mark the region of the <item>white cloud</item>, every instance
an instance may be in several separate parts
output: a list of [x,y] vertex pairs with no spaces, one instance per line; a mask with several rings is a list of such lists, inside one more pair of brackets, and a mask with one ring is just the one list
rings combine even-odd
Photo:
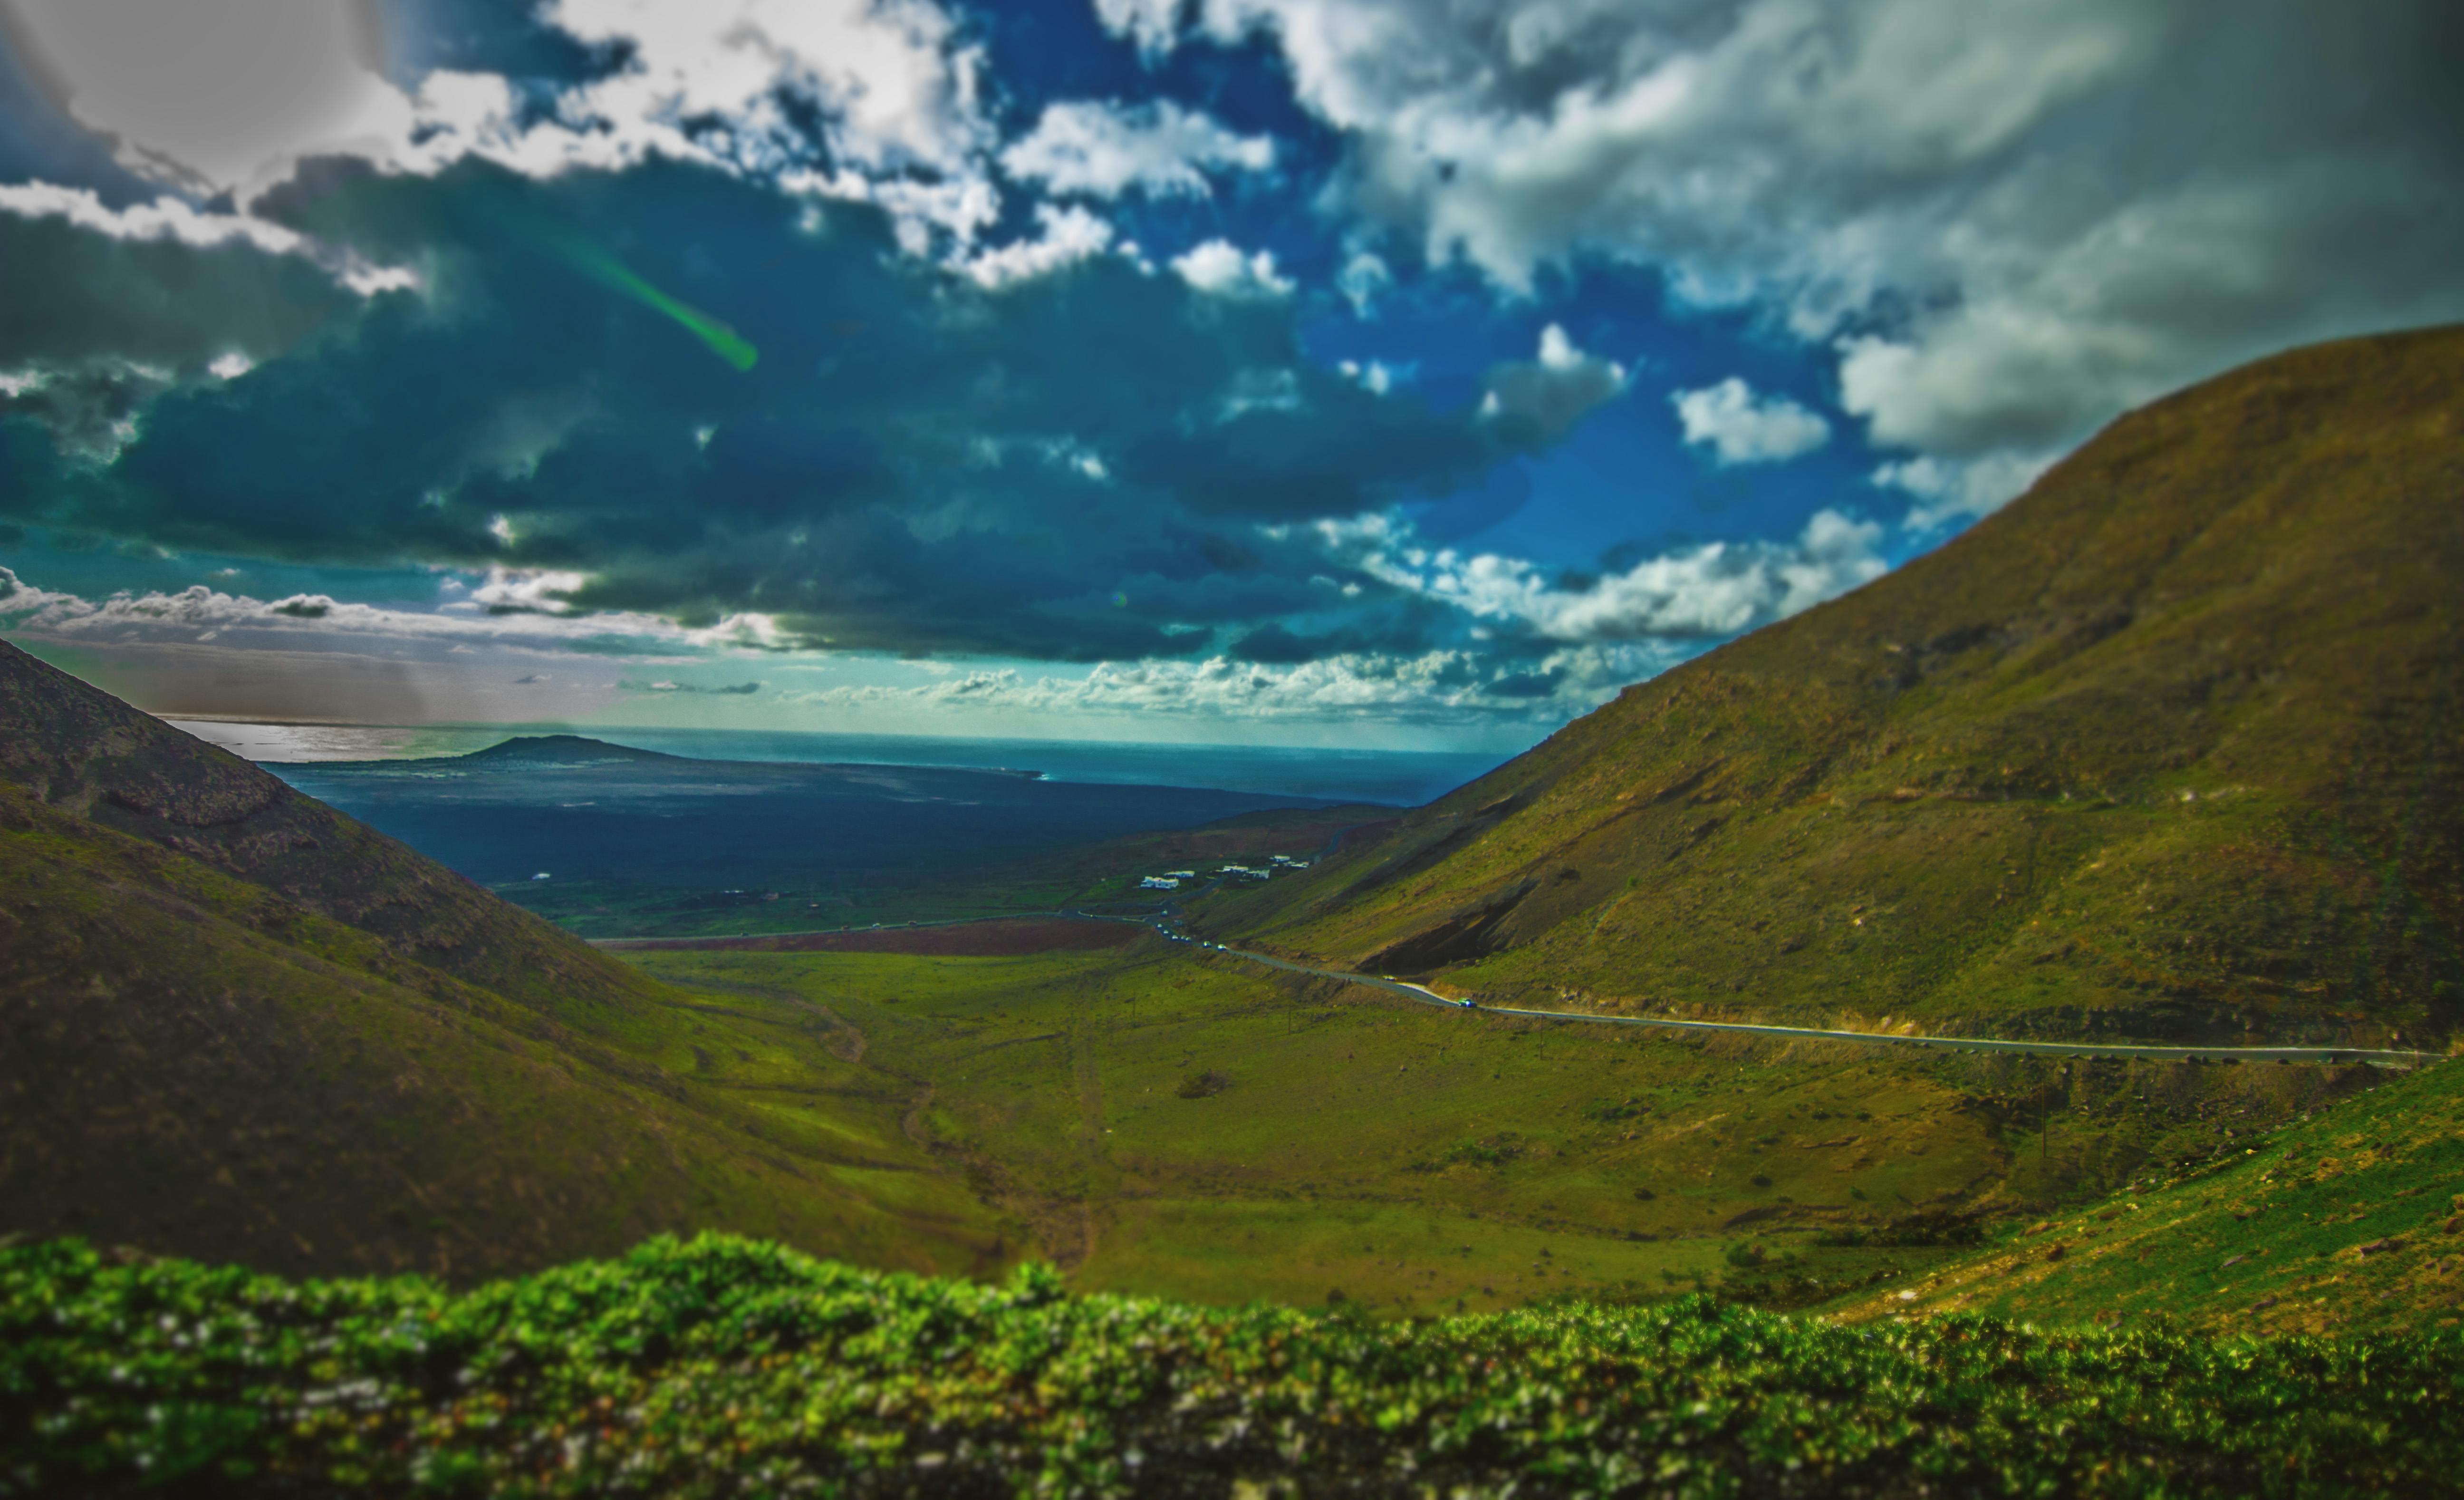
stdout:
[[469,642],[558,649],[587,641],[623,640],[648,651],[762,646],[777,642],[777,630],[767,617],[737,614],[705,629],[687,629],[659,617],[628,612],[572,613],[556,597],[583,585],[579,573],[497,568],[464,600],[432,612],[343,602],[319,593],[267,600],[195,585],[177,592],[119,593],[99,601],[33,585],[0,565],[0,628],[63,639],[109,640],[191,640],[210,631],[230,645],[336,651],[350,641]]
[[0,565],[0,622],[6,622],[11,629],[32,629],[28,622],[45,618],[55,618],[70,612],[90,613],[94,607],[78,596],[46,589],[24,583],[12,570]]
[[1203,242],[1169,263],[1197,291],[1234,299],[1278,298],[1293,292],[1294,282],[1277,274],[1273,254],[1265,250],[1246,255],[1229,242],[1219,238]]
[[[1166,715],[1184,718],[1341,724],[1379,721],[1461,727],[1474,720],[1554,725],[1605,700],[1625,685],[1681,661],[1694,646],[1666,639],[1575,638],[1526,663],[1498,662],[1480,650],[1346,653],[1305,663],[1253,663],[1227,657],[1100,663],[1089,671],[1038,673],[927,661],[897,664],[935,679],[912,686],[875,682],[773,693],[780,708],[852,711],[868,717],[963,724],[970,733],[1041,715],[1059,724],[1095,717]],[[470,663],[490,675],[517,661],[515,687],[562,682],[586,699],[598,673],[531,670],[542,658],[587,647],[595,663],[615,652],[635,665],[663,670],[744,651],[777,652],[786,646],[768,617],[739,614],[699,630],[646,615],[561,613],[555,596],[578,585],[574,575],[497,569],[469,593],[514,611],[491,614],[464,604],[430,612],[342,602],[319,593],[267,601],[199,586],[171,593],[121,594],[99,601],[29,585],[0,566],[0,629],[105,651],[215,650],[217,662],[295,662],[273,671],[322,682],[311,661]],[[665,671],[614,684],[627,693],[751,695],[751,685],[695,686]],[[1353,540],[1407,535],[1375,520],[1353,525]],[[433,692],[452,693],[459,670],[421,679]],[[783,670],[807,671],[819,664],[788,657]]]
[[[661,674],[758,652],[769,658],[783,645],[772,621],[759,615],[735,615],[700,630],[635,613],[486,612],[466,607],[427,610],[345,602],[319,592],[265,600],[205,586],[93,599],[27,583],[0,565],[0,630],[39,651],[47,642],[74,649],[83,660],[109,663],[116,691],[149,709],[273,718],[398,722],[581,717],[610,707],[622,692],[608,671],[621,664]],[[495,569],[473,591],[485,599],[517,605],[541,602],[571,577]],[[733,693],[750,702],[754,690],[737,682]]]
[[820,105],[832,119],[829,146],[836,157],[879,171],[915,165],[960,172],[990,137],[978,99],[981,54],[959,41],[953,18],[928,0],[553,0],[544,19],[584,42],[627,46],[633,66],[571,97],[566,112],[596,114],[621,126],[641,122],[671,124],[700,115],[727,121],[749,165],[795,130],[780,103],[781,95]]
[[1904,491],[1922,501],[1905,518],[1904,525],[1920,533],[1949,521],[1991,513],[2025,490],[2052,465],[2052,454],[1997,453],[1971,460],[1947,460],[1928,455],[1881,465],[1871,477],[1878,486]]
[[[2453,88],[2453,8],[2437,0],[2241,11],[2124,0],[1715,0],[1650,5],[1601,0],[1199,0],[1190,24],[1218,42],[1262,37],[1285,55],[1301,103],[1345,137],[1347,165],[1329,200],[1374,230],[1414,234],[1431,260],[1464,259],[1517,293],[1545,266],[1595,257],[1657,266],[1683,299],[1754,309],[1801,340],[1837,346],[1844,403],[1880,442],[1947,459],[2039,454],[2074,443],[2124,407],[2247,359],[2311,339],[2464,318],[2452,247],[2464,239],[2464,95]],[[1099,7],[1106,22],[1154,52],[1175,45],[1181,8],[1159,3]]]
[[1783,396],[1757,398],[1744,379],[1731,377],[1708,387],[1672,392],[1670,398],[1682,425],[1685,444],[1712,447],[1722,466],[1785,461],[1821,448],[1830,438],[1830,426],[1822,416]]
[[478,608],[497,612],[532,611],[549,614],[564,614],[572,608],[566,600],[588,582],[583,573],[561,570],[527,570],[500,568],[492,570],[483,584],[470,591],[469,598],[451,607],[458,608]]
[[629,694],[662,694],[705,695],[726,696],[750,696],[759,692],[763,685],[759,680],[721,685],[711,685],[682,682],[663,678],[654,680],[622,679],[615,684],[618,691]]
[[1398,380],[1409,379],[1414,371],[1414,365],[1391,366],[1380,361],[1371,360],[1365,364],[1352,361],[1340,361],[1337,367],[1341,373],[1374,394],[1384,395],[1390,393]]
[[1477,618],[1520,622],[1546,638],[1571,642],[1727,636],[1786,617],[1881,576],[1888,566],[1877,550],[1883,527],[1826,509],[1815,515],[1793,541],[1719,541],[1666,553],[1576,587],[1551,582],[1545,569],[1526,560],[1485,553],[1469,556],[1419,546],[1406,524],[1380,516],[1319,523],[1318,531],[1330,549],[1384,583],[1455,607]]
[[1228,423],[1250,411],[1296,411],[1302,408],[1303,400],[1297,372],[1289,368],[1265,368],[1250,367],[1236,372],[1216,409],[1216,420]]
[[1194,662],[1160,660],[1100,663],[1081,676],[1047,674],[1029,677],[1013,669],[979,669],[913,687],[860,685],[781,694],[782,704],[864,711],[905,710],[1000,717],[1046,716],[1083,720],[1088,717],[1165,716],[1229,720],[1357,722],[1366,719],[1462,723],[1466,716],[1525,717],[1553,723],[1602,701],[1636,674],[1633,662],[1551,657],[1543,667],[1554,690],[1543,695],[1502,697],[1488,692],[1506,673],[1463,651],[1439,651],[1414,655],[1353,653],[1296,664],[1263,664],[1221,656]]
[[1552,440],[1568,431],[1580,418],[1624,390],[1628,373],[1625,366],[1577,349],[1560,326],[1551,322],[1541,333],[1536,358],[1530,362],[1507,362],[1490,369],[1481,411],[1485,418],[1515,417],[1532,424],[1544,440]]
[[1101,22],[1110,31],[1132,38],[1144,54],[1155,55],[1168,49],[1176,34],[1185,0],[1094,0],[1094,8]]
[[1661,640],[1572,643],[1519,665],[1502,665],[1466,650],[1435,650],[1414,653],[1353,652],[1297,664],[1253,662],[1221,655],[1192,661],[1104,662],[1079,672],[1028,674],[1008,667],[948,672],[937,681],[912,685],[869,683],[781,692],[781,706],[839,711],[868,719],[957,725],[968,731],[1041,718],[1056,723],[1168,718],[1236,723],[1411,724],[1460,730],[1472,723],[1553,726],[1603,703],[1627,685],[1679,663],[1693,649]]
[[1337,276],[1336,287],[1353,306],[1355,316],[1365,319],[1375,316],[1375,302],[1395,285],[1392,270],[1384,259],[1374,253],[1356,252],[1351,255]]
[[[551,0],[539,18],[587,45],[622,52],[627,64],[616,74],[571,87],[539,110],[500,77],[438,70],[407,91],[376,73],[373,39],[357,34],[356,7],[306,0],[17,0],[17,10],[81,121],[115,138],[131,168],[203,194],[231,190],[246,205],[309,154],[355,154],[389,170],[431,173],[472,155],[536,177],[581,167],[618,168],[656,157],[713,163],[803,192],[877,200],[918,231],[933,226],[964,242],[999,216],[999,199],[983,166],[996,136],[979,97],[983,56],[934,0]],[[824,121],[818,154],[803,119]]]
[[172,196],[119,209],[107,208],[93,190],[38,182],[0,185],[0,211],[23,218],[58,218],[84,230],[123,241],[169,241],[203,249],[241,243],[271,254],[295,255],[316,264],[336,282],[363,297],[419,286],[418,275],[407,268],[374,266],[278,225],[249,215],[200,210]]
[[371,144],[398,135],[408,115],[405,100],[376,74],[377,36],[364,28],[362,8],[324,0],[184,0],[169,6],[147,0],[12,0],[13,38],[31,45],[73,118],[113,143],[123,166],[205,196],[261,185],[301,152]]
[[1276,147],[1270,136],[1238,136],[1201,111],[1187,110],[1167,99],[1135,106],[1079,99],[1047,104],[1034,130],[1001,153],[1001,165],[1013,178],[1039,183],[1051,192],[1113,199],[1134,189],[1152,196],[1209,196],[1208,171],[1265,172],[1273,166]]
[[254,217],[199,210],[179,199],[167,197],[117,210],[106,208],[93,190],[36,182],[0,185],[0,210],[24,218],[58,217],[85,230],[121,240],[170,240],[195,247],[208,248],[241,241],[269,254],[285,254],[299,252],[307,243],[295,232]]
[[982,251],[963,262],[963,268],[980,286],[996,289],[1053,273],[1105,253],[1114,240],[1114,231],[1109,223],[1075,205],[1059,208],[1048,204],[1037,206],[1041,235]]
[[[584,43],[625,50],[629,66],[612,77],[579,85],[558,97],[550,119],[523,111],[504,80],[485,76],[431,74],[413,101],[410,125],[379,159],[401,169],[432,172],[466,155],[478,155],[531,176],[547,176],[577,167],[617,168],[656,157],[705,162],[773,181],[789,191],[877,202],[899,219],[908,249],[921,253],[936,229],[964,245],[999,216],[1000,201],[983,166],[995,134],[978,97],[983,59],[940,6],[917,0],[553,0],[540,17]],[[805,116],[821,119],[827,165],[815,156]]]
[[[930,0],[555,0],[540,18],[586,44],[623,50],[626,68],[556,96],[544,112],[498,76],[436,71],[408,92],[375,75],[363,52],[335,40],[352,8],[319,0],[187,0],[173,13],[143,0],[31,0],[29,12],[85,19],[52,27],[47,56],[90,125],[116,132],[131,167],[196,192],[231,190],[244,207],[309,154],[356,154],[387,170],[432,174],[473,155],[531,176],[627,166],[657,157],[708,163],[773,181],[791,192],[875,201],[898,219],[906,247],[921,254],[941,231],[962,251],[1001,211],[984,162],[995,134],[977,99],[982,56]],[[197,245],[243,238],[266,250],[334,261],[316,243],[248,214],[203,214],[173,200],[112,212],[86,193],[36,184],[11,188],[0,208],[22,214],[54,213],[118,237],[173,237]],[[418,284],[409,270],[328,262],[328,271],[362,296]],[[822,120],[826,167],[805,130],[806,118]],[[146,13],[109,19],[133,5]]]

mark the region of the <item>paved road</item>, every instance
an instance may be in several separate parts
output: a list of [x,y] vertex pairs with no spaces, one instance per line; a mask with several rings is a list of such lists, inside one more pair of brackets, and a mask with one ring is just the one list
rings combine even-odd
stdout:
[[[1664,1029],[1724,1031],[1780,1038],[1858,1042],[1947,1050],[2093,1058],[2141,1058],[2164,1061],[2238,1061],[2335,1064],[2357,1063],[2409,1070],[2443,1060],[2446,1054],[2398,1049],[2282,1047],[2192,1047],[2101,1043],[2076,1043],[1911,1035],[1665,1018],[1617,1016],[1475,1004],[1448,998],[1411,981],[1321,968],[1190,937],[1177,929],[1177,902],[1155,918],[1067,910],[883,926],[885,933],[904,927],[936,927],[986,920],[1058,918],[1125,921],[1150,927],[1168,939],[1291,973],[1381,989],[1442,1008],[1560,1021]],[[619,949],[638,944],[693,942],[716,945],[804,934],[760,934],[743,938],[592,939],[594,945]],[[854,933],[877,929],[853,928],[829,931]],[[1189,894],[1205,894],[1212,885]]]
[[2043,1042],[1980,1038],[1921,1036],[1665,1018],[1631,1017],[1473,1004],[1442,996],[1423,985],[1392,978],[1316,968],[1271,956],[1190,938],[1160,922],[1149,923],[1169,939],[1295,973],[1383,989],[1444,1008],[1562,1021],[1666,1029],[1726,1031],[1783,1038],[1877,1043],[1936,1049],[2052,1056],[2138,1058],[2170,1061],[2233,1059],[2256,1062],[2355,1063],[2410,1069],[2442,1060],[2445,1054],[2395,1049],[2277,1047],[2242,1048]]

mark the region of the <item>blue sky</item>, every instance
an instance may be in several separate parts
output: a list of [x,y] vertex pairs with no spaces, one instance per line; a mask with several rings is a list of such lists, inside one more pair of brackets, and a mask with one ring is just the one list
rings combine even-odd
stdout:
[[0,630],[159,712],[272,717],[664,724],[1515,749],[1639,678],[1868,581],[1996,508],[2104,420],[2165,390],[2295,342],[2464,316],[2455,15],[2446,6],[2031,0],[1056,0],[978,7],[948,0],[0,0]]

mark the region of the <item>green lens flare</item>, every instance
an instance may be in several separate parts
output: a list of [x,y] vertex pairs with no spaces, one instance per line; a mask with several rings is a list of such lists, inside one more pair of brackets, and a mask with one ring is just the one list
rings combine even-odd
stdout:
[[739,372],[752,370],[759,356],[756,346],[723,322],[660,291],[603,250],[569,239],[557,238],[551,246],[560,256],[590,277],[672,320],[696,336],[716,355]]

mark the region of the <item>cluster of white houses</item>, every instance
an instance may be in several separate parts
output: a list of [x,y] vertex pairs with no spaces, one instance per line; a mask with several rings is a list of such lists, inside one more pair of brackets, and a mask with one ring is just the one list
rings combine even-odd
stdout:
[[[1278,870],[1296,870],[1308,868],[1309,861],[1284,854],[1270,855],[1267,867],[1254,867],[1236,863],[1221,866],[1216,873],[1222,876],[1264,880],[1269,878]],[[1184,882],[1198,879],[1195,871],[1181,870],[1142,877],[1138,888],[1149,890],[1177,890]]]

